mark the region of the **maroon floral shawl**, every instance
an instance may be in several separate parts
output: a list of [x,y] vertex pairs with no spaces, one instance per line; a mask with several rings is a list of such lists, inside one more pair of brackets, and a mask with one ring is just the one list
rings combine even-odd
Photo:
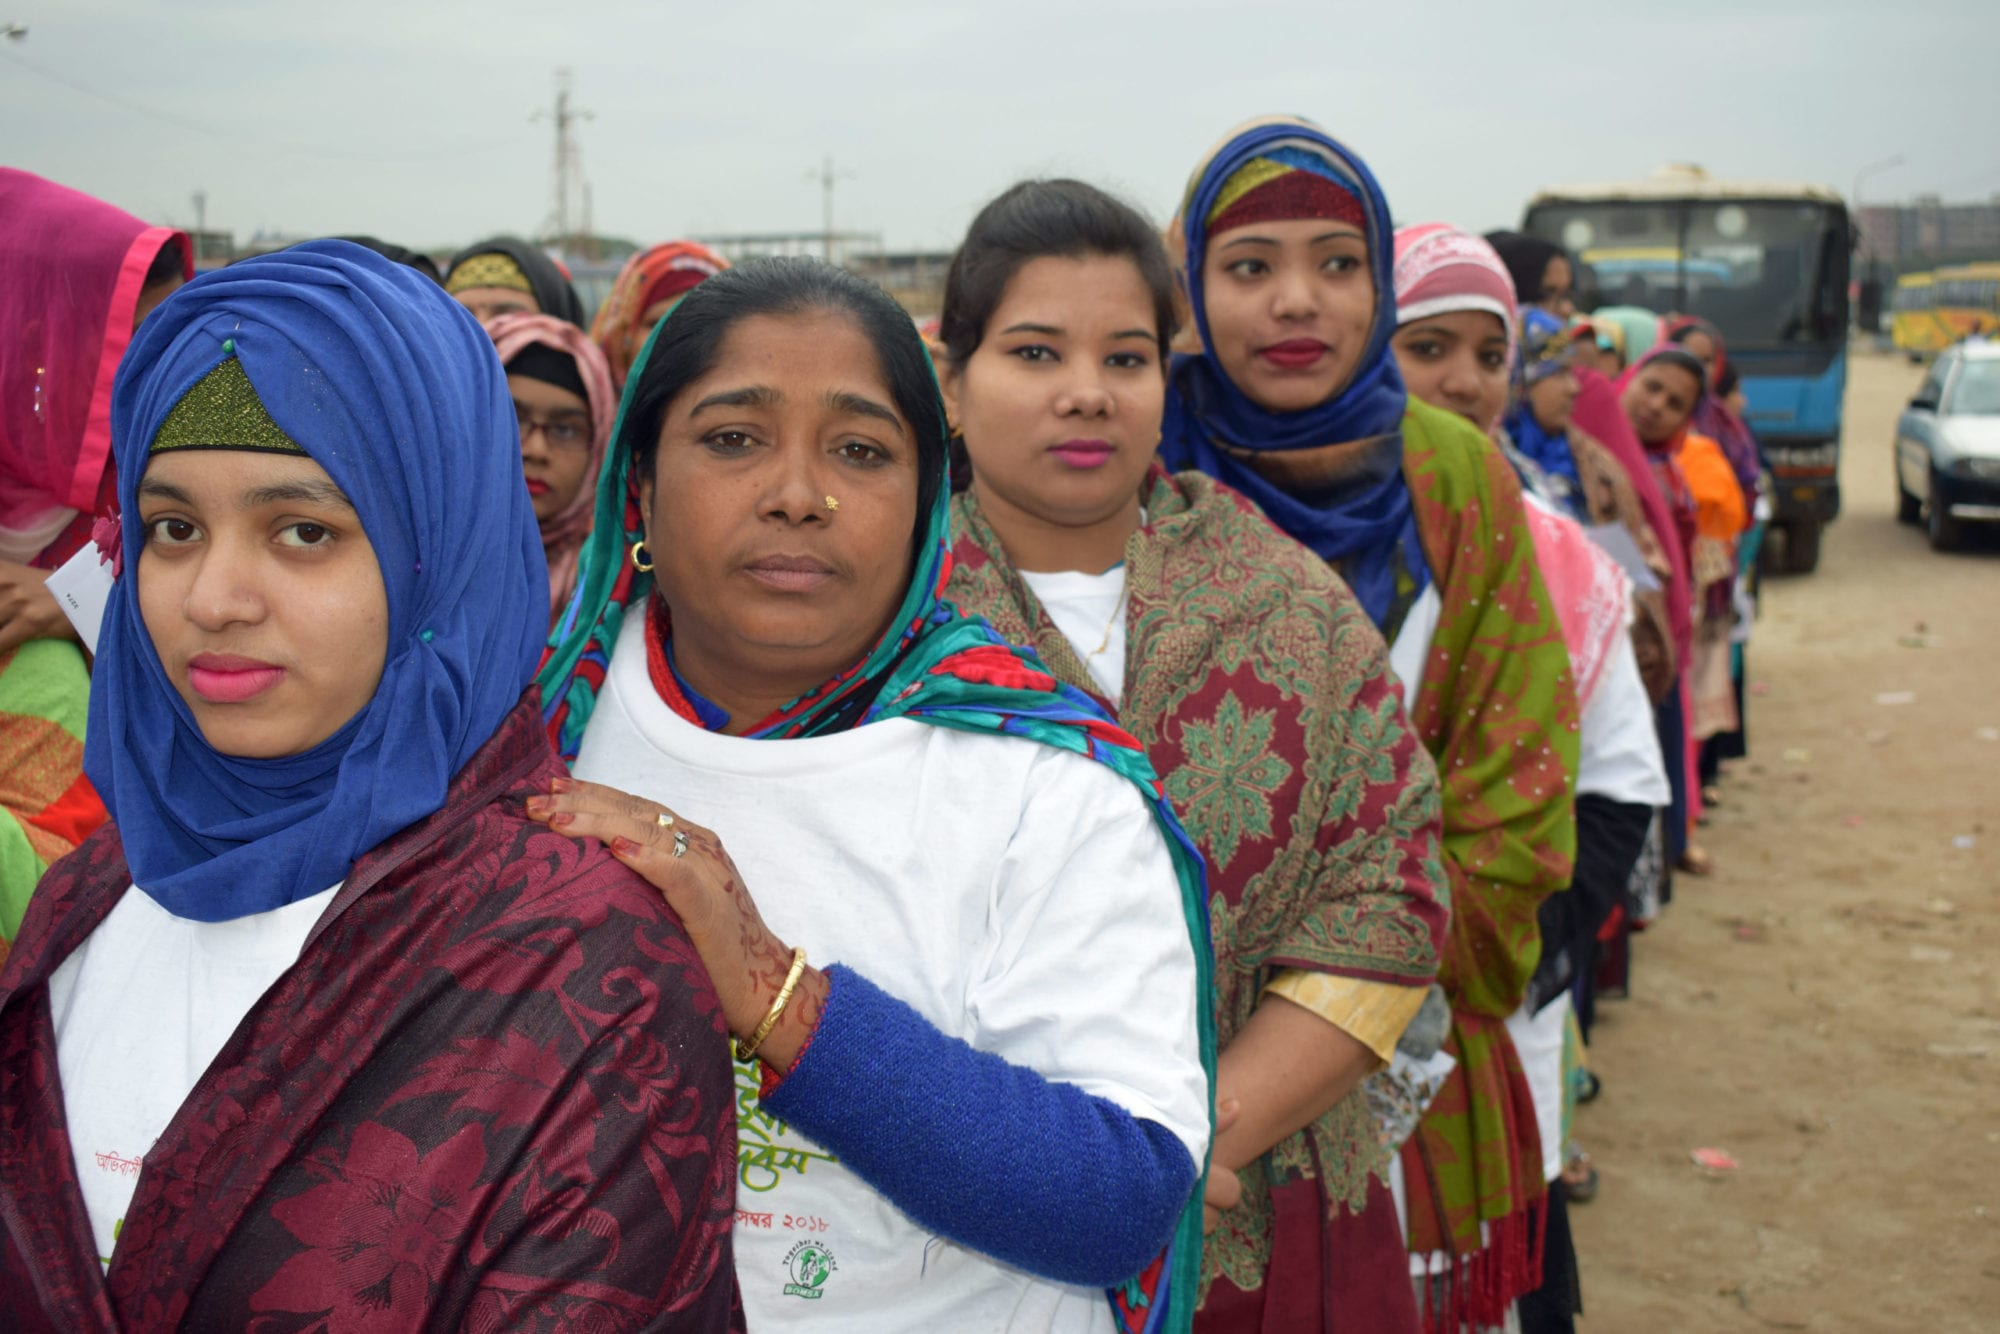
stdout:
[[719,1003],[691,944],[658,895],[595,844],[566,838],[526,820],[523,802],[561,772],[529,696],[459,774],[442,809],[362,857],[309,938],[300,959],[252,1009],[147,1156],[107,1274],[97,1258],[68,1139],[46,981],[131,884],[115,826],[104,827],[42,881],[0,980],[0,1310],[10,1331],[481,1329],[627,1331],[741,1328],[730,1242],[734,1200],[734,1097]]
[[[1382,639],[1353,595],[1321,558],[1280,532],[1247,498],[1200,472],[1169,475],[1157,465],[1141,491],[1148,522],[1127,541],[1127,662],[1119,722],[1145,745],[1174,806],[1208,863],[1219,1042],[1225,1047],[1247,1023],[1270,979],[1281,969],[1300,969],[1413,987],[1427,986],[1438,968],[1446,921],[1436,770],[1406,719]],[[1302,1247],[1317,1257],[1346,1211],[1361,1212],[1387,1159],[1358,1093],[1239,1173],[1245,1196],[1205,1247],[1205,1290],[1221,1277],[1241,1293],[1263,1289],[1266,1271]],[[954,498],[955,569],[946,594],[967,613],[986,616],[1003,638],[1031,646],[1060,680],[1098,694],[1080,658],[1008,560],[973,494]],[[1407,1274],[1390,1215],[1388,1283]],[[1311,1203],[1285,1198],[1302,1188]]]

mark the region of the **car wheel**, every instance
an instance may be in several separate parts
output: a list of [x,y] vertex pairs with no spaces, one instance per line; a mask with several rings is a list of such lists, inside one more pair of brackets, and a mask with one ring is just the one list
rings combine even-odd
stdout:
[[1956,550],[1962,543],[1963,524],[1950,516],[1947,505],[1942,499],[1937,475],[1934,471],[1930,477],[1928,497],[1925,504],[1929,542],[1934,551],[1945,552]]
[[1895,483],[1897,502],[1896,518],[1900,524],[1917,525],[1923,520],[1923,501],[1906,490],[1901,479],[1899,463],[1895,475]]

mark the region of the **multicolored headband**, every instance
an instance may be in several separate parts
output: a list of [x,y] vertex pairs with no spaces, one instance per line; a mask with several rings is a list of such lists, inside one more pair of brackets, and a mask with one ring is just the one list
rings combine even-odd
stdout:
[[1366,231],[1366,213],[1353,183],[1342,178],[1333,164],[1319,154],[1281,143],[1250,159],[1230,175],[1219,190],[1205,220],[1210,236],[1237,227],[1263,222],[1303,219],[1322,219],[1346,222]]

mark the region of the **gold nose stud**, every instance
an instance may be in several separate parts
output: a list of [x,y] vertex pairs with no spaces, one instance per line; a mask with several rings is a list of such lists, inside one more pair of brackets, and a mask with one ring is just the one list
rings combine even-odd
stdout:
[[839,502],[833,495],[827,495],[824,499],[824,508],[830,512],[837,512],[839,508]]

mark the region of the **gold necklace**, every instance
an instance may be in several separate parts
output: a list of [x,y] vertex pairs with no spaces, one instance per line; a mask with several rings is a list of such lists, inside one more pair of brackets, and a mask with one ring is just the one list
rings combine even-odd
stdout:
[[1112,632],[1119,622],[1126,605],[1129,594],[1129,585],[1122,590],[1111,617],[1107,622],[1102,639],[1096,649],[1090,652],[1087,657],[1092,659],[1104,653],[1108,648]]

